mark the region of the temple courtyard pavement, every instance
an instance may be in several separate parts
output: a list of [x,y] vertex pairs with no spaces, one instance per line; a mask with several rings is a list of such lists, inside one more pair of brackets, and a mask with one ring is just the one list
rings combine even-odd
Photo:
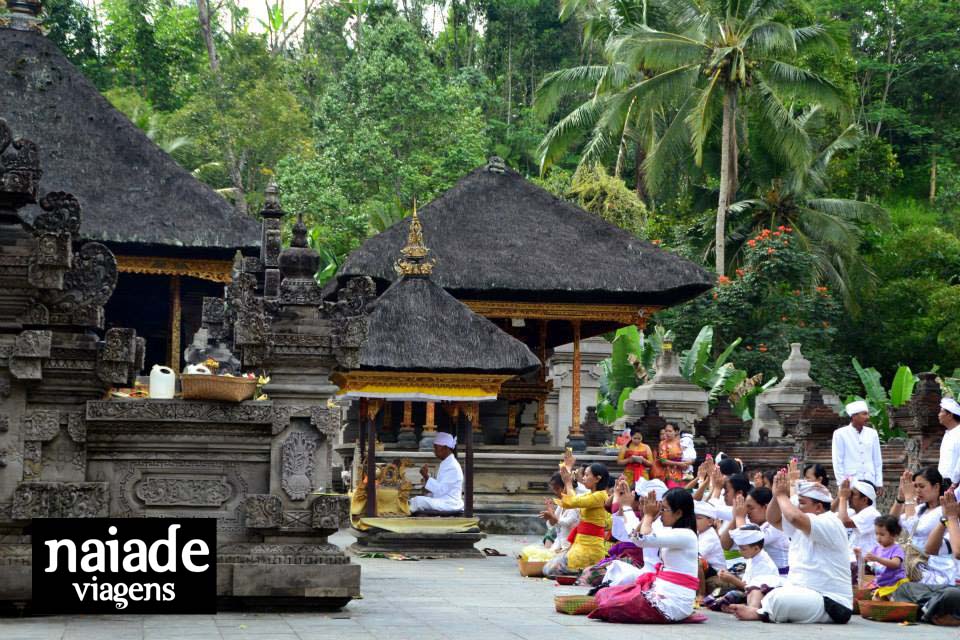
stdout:
[[[960,630],[926,625],[902,625],[867,621],[855,615],[848,625],[780,625],[736,622],[730,616],[708,612],[709,622],[699,625],[650,626],[616,625],[555,613],[552,596],[563,593],[580,593],[583,589],[557,586],[551,581],[519,577],[515,557],[519,549],[533,538],[520,536],[489,536],[482,544],[507,555],[479,560],[403,561],[361,557],[363,597],[337,613],[225,613],[195,616],[76,616],[0,619],[0,640],[312,640],[359,639],[396,640],[621,640],[632,637],[654,640],[698,637],[711,640],[792,638],[826,640],[832,638],[882,640],[917,638],[960,638]],[[354,539],[342,532],[330,538],[338,545],[349,545]]]

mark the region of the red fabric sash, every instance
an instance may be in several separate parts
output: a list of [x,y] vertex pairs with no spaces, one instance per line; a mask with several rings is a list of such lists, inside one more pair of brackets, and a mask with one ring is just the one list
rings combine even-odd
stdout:
[[672,571],[664,571],[662,563],[656,565],[656,571],[646,573],[637,578],[636,584],[640,586],[643,590],[649,589],[655,580],[663,580],[679,586],[688,588],[695,591],[699,588],[699,577]]
[[603,538],[605,531],[604,527],[596,524],[581,521],[576,528],[572,530],[568,536],[567,541],[572,544],[578,534],[593,536]]

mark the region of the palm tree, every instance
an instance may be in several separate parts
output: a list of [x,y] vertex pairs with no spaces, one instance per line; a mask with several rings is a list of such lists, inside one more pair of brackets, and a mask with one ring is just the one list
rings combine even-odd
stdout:
[[[731,230],[731,237],[743,240],[761,230],[782,226],[791,227],[803,247],[817,257],[818,278],[828,282],[840,293],[846,305],[851,305],[850,284],[858,279],[875,277],[858,253],[862,234],[860,224],[884,224],[888,216],[883,208],[875,204],[849,199],[822,197],[828,191],[827,174],[829,165],[836,153],[853,149],[860,143],[862,132],[858,125],[852,124],[817,151],[811,143],[807,162],[788,168],[762,186],[758,185],[756,198],[743,200],[730,205],[729,211],[738,224]],[[811,108],[795,119],[804,132],[813,128],[811,123],[818,109]],[[735,262],[743,244],[733,253]]]
[[808,150],[807,138],[787,106],[794,100],[803,99],[837,112],[847,107],[843,91],[821,76],[788,62],[805,46],[820,42],[835,46],[823,24],[794,28],[773,19],[787,0],[754,0],[742,3],[737,0],[668,0],[674,26],[672,31],[655,30],[643,25],[627,28],[607,44],[612,58],[629,65],[641,65],[655,74],[623,92],[617,100],[634,102],[642,111],[662,112],[666,106],[674,107],[666,127],[647,162],[648,179],[655,183],[663,181],[675,159],[685,153],[687,142],[692,146],[696,165],[702,165],[703,151],[718,116],[721,120],[721,148],[719,193],[715,231],[716,271],[721,274],[725,271],[726,210],[738,187],[741,105],[748,98],[777,135],[777,147],[782,155],[797,164]]

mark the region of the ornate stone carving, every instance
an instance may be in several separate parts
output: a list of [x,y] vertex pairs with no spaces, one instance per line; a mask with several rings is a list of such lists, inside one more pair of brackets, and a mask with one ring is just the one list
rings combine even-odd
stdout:
[[11,381],[9,377],[5,375],[0,375],[0,399],[5,399],[9,397],[11,393]]
[[45,325],[49,324],[49,312],[43,304],[36,303],[19,318],[20,323],[27,326],[34,325]]
[[67,431],[72,440],[77,443],[85,443],[87,433],[86,422],[82,413],[78,412],[72,412],[67,415]]
[[367,311],[369,304],[376,298],[376,287],[372,279],[368,277],[351,278],[339,292],[337,301],[324,303],[323,312],[334,322],[333,350],[338,363],[344,369],[356,369],[359,365],[359,352],[367,334]]
[[137,363],[138,348],[136,334],[134,329],[120,328],[111,328],[106,332],[103,349],[98,353],[96,368],[98,378],[106,384],[111,385],[129,384],[142,367],[142,363]]
[[312,516],[312,524],[314,528],[327,530],[332,533],[350,524],[350,498],[346,495],[327,494],[318,496],[314,499],[311,505]]
[[239,423],[272,424],[274,419],[274,411],[272,402],[249,402],[236,404],[204,402],[148,400],[135,402],[91,401],[87,403],[86,420],[91,421],[103,421],[180,422]]
[[314,456],[318,442],[303,431],[295,431],[288,436],[281,447],[281,486],[292,500],[304,500],[312,488],[311,478],[314,467]]
[[233,490],[225,476],[197,477],[193,476],[171,476],[149,475],[144,477],[135,485],[135,495],[148,506],[186,506],[219,507],[233,496]]
[[264,494],[247,495],[243,504],[246,526],[253,529],[266,528],[279,528],[282,523],[282,501],[279,496]]
[[225,321],[233,326],[233,337],[235,345],[241,349],[243,362],[250,365],[259,365],[269,352],[270,319],[266,312],[263,299],[256,295],[256,277],[242,270],[243,258],[238,254],[235,260],[234,281],[227,287],[226,310]]
[[115,257],[106,246],[95,242],[85,243],[79,253],[74,256],[73,266],[63,277],[63,291],[44,292],[43,301],[50,310],[52,321],[61,324],[76,324],[82,326],[103,327],[103,306],[110,299],[117,282],[117,266]]
[[311,423],[318,431],[329,439],[334,439],[341,429],[340,411],[339,407],[319,406],[313,406],[310,410],[310,419]]
[[217,550],[217,563],[232,563],[239,564],[248,563],[271,564],[349,564],[350,560],[338,547],[329,543],[310,544],[300,543],[242,543],[219,543]]
[[107,482],[21,482],[15,489],[11,516],[15,519],[25,519],[42,517],[59,518],[106,517],[108,513],[109,490]]
[[310,511],[304,510],[285,510],[283,514],[281,529],[285,531],[308,531],[312,528],[311,525],[312,520]]
[[24,440],[49,441],[58,435],[60,428],[60,415],[58,411],[34,411],[24,415],[22,419],[23,434]]
[[40,178],[42,174],[39,164],[38,148],[32,141],[21,138],[14,141],[12,132],[5,120],[0,119],[0,203],[5,203],[13,209],[36,201],[38,192]]
[[9,416],[4,415],[0,417],[0,434],[4,434],[9,432]]
[[37,232],[58,234],[65,232],[75,237],[78,233],[81,223],[81,210],[80,203],[74,195],[63,192],[51,192],[44,196],[39,203],[44,212],[35,218],[33,226]]
[[42,443],[39,441],[25,441],[23,447],[23,476],[25,480],[40,478],[42,467]]
[[14,377],[21,380],[42,380],[42,359],[50,357],[52,342],[52,335],[51,331],[27,330],[21,332],[17,337],[9,361],[9,368]]

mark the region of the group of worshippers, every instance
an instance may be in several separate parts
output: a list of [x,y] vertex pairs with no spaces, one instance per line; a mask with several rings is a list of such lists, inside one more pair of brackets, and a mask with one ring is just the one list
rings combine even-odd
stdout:
[[[960,540],[960,511],[955,490],[960,471],[960,404],[948,397],[941,403],[940,420],[945,429],[938,467],[903,473],[889,514],[881,514],[875,504],[883,496],[882,463],[876,430],[868,426],[870,409],[862,400],[846,405],[851,423],[834,431],[833,464],[838,493],[834,496],[825,470],[818,464],[801,465],[794,459],[780,471],[746,475],[741,462],[719,454],[715,460],[708,454],[691,480],[683,473],[696,457],[680,446],[680,432],[670,427],[654,455],[639,433],[630,434],[618,457],[628,471],[615,480],[605,465],[597,463],[575,470],[570,452],[549,482],[554,495],[541,514],[553,533],[547,540],[550,556],[543,571],[546,576],[579,575],[578,584],[591,586],[598,606],[589,616],[609,621],[644,623],[698,622],[706,619],[694,611],[697,602],[747,621],[810,623],[846,623],[852,614],[855,585],[870,590],[869,597],[918,603],[925,622],[960,627],[959,548],[950,547],[950,540]],[[681,470],[680,476],[663,472],[670,467]],[[739,551],[739,558],[726,559],[730,551]],[[906,542],[896,542],[903,532]]]

